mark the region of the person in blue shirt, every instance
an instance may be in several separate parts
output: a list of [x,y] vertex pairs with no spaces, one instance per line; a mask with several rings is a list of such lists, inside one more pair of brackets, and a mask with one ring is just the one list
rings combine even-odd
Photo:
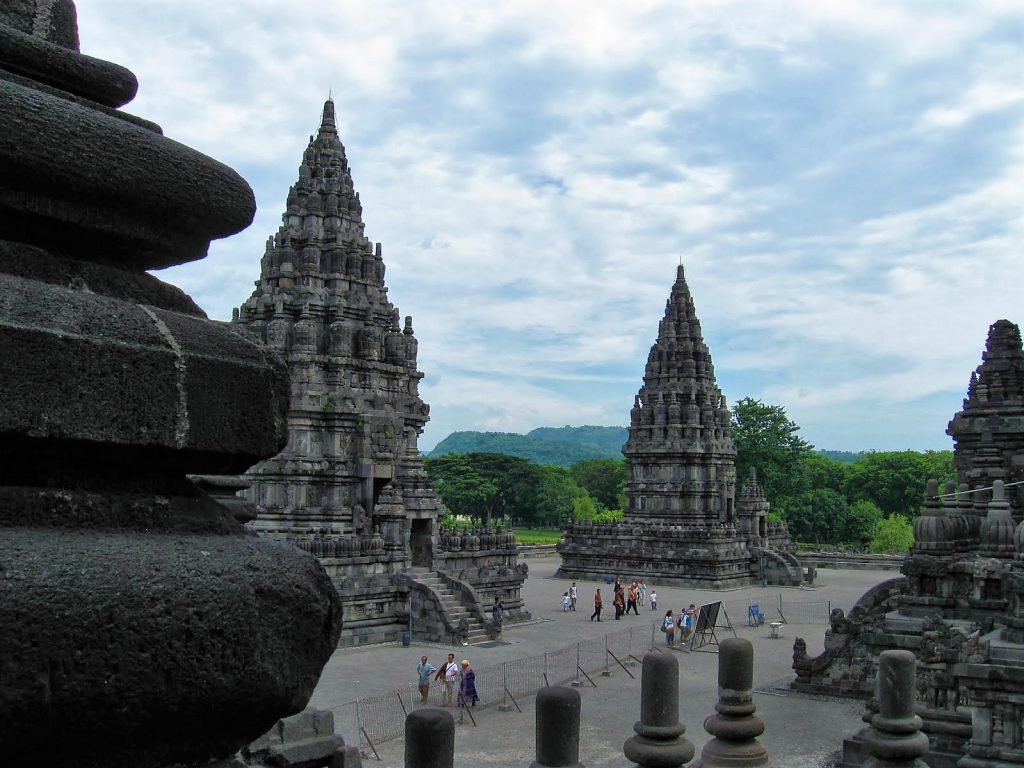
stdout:
[[436,668],[428,662],[428,656],[422,656],[419,664],[416,668],[419,677],[418,688],[421,695],[421,703],[425,704],[428,703],[428,698],[430,683],[430,677],[432,673],[436,672]]
[[671,647],[674,643],[675,623],[672,611],[668,610],[663,618],[662,630],[666,635],[666,644]]

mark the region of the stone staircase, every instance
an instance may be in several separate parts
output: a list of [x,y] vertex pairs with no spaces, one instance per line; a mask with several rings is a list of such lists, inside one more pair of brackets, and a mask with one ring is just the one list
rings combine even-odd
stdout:
[[415,581],[431,588],[440,596],[446,613],[454,626],[458,626],[464,617],[468,626],[468,643],[471,645],[488,641],[490,638],[484,625],[456,596],[441,576],[436,572],[421,568],[413,568],[406,571]]

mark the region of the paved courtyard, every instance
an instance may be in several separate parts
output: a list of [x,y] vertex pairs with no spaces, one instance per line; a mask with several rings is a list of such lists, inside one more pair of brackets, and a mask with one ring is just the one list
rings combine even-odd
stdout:
[[[400,688],[411,702],[417,661],[425,654],[437,665],[451,649],[479,670],[534,656],[539,667],[545,655],[579,644],[600,644],[605,634],[625,632],[630,653],[640,658],[653,642],[662,648],[663,636],[654,629],[666,609],[722,600],[738,636],[752,641],[755,654],[755,703],[767,726],[763,738],[775,763],[792,767],[817,766],[840,746],[843,738],[861,729],[862,702],[787,694],[781,687],[791,678],[792,642],[797,635],[806,639],[809,654],[820,653],[830,606],[848,609],[870,586],[899,575],[891,571],[821,570],[815,589],[751,588],[717,592],[679,588],[657,589],[659,612],[643,606],[639,613],[615,622],[610,607],[609,585],[580,581],[578,612],[564,613],[559,599],[570,583],[552,578],[559,562],[555,556],[529,559],[530,575],[522,591],[536,622],[504,630],[504,643],[490,647],[469,646],[452,649],[415,643],[409,648],[394,645],[337,650],[325,668],[310,705],[335,711],[338,731],[355,744],[357,733],[354,699]],[[635,679],[615,664],[609,677],[591,673],[595,688],[583,677],[580,760],[590,768],[627,765],[621,749],[640,711],[640,666],[626,664]],[[478,725],[458,725],[455,764],[458,768],[481,766],[528,766],[535,758],[533,696],[518,701],[523,713],[486,707],[474,713]],[[680,667],[681,719],[698,751],[708,738],[701,725],[713,711],[717,695],[717,653],[675,651]],[[376,746],[382,762],[378,763],[370,752],[366,764],[401,768],[405,744],[400,738]],[[768,621],[778,620],[780,607],[788,622],[780,630],[781,639],[772,639],[769,626],[748,627],[746,606],[758,602]],[[603,622],[590,622],[593,593],[598,586],[607,597]],[[728,631],[718,630],[721,638],[732,636]]]

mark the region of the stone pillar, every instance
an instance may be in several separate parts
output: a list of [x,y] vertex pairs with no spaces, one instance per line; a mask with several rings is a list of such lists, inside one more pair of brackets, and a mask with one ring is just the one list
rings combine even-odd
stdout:
[[529,768],[584,768],[579,761],[579,741],[581,698],[578,691],[562,686],[550,686],[539,690],[536,699],[536,759]]
[[752,701],[753,651],[751,643],[745,639],[730,638],[723,641],[720,646],[718,683],[720,700],[715,704],[716,713],[705,721],[705,730],[715,737],[704,746],[700,759],[694,764],[694,768],[774,768],[766,749],[757,737],[764,732],[764,722],[754,715],[756,708]]
[[428,707],[413,711],[407,716],[405,726],[405,768],[453,768],[454,760],[455,722],[451,713],[441,708]]
[[871,727],[864,732],[863,741],[869,755],[862,765],[867,768],[927,768],[921,759],[929,750],[928,736],[921,731],[922,719],[914,713],[916,671],[916,659],[911,651],[891,650],[880,653],[877,686],[880,711],[871,717]]
[[679,721],[679,675],[677,658],[669,653],[652,651],[643,657],[641,688],[641,719],[633,725],[636,735],[624,742],[623,751],[628,759],[640,766],[658,766],[664,768],[683,765],[693,758],[695,746],[684,737],[685,725]]

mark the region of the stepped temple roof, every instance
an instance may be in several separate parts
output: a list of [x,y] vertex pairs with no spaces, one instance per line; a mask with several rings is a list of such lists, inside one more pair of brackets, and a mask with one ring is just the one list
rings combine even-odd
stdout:
[[735,481],[735,449],[730,434],[730,416],[725,399],[716,382],[711,355],[701,335],[701,328],[681,264],[658,329],[658,336],[649,353],[642,386],[636,396],[630,419],[629,438],[623,450],[632,473],[627,487],[628,517],[651,521],[699,525],[730,522],[734,513]]

